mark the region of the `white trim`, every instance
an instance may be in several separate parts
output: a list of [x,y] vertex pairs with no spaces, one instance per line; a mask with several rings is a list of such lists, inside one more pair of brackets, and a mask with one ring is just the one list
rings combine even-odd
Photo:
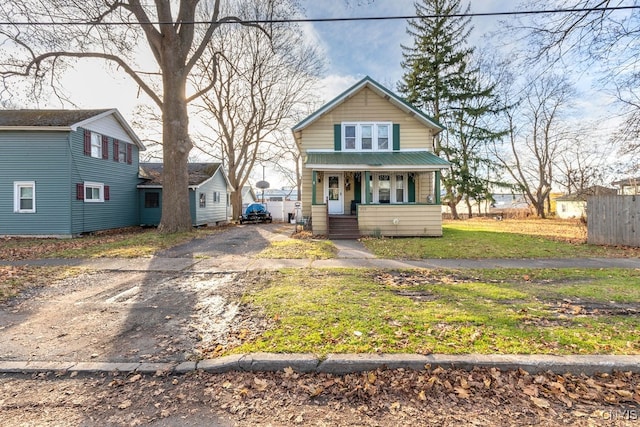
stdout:
[[[85,181],[83,185],[84,185],[84,203],[100,203],[104,202],[104,183],[91,182]],[[99,198],[97,199],[90,198],[89,200],[87,197],[87,189],[89,188],[95,189],[95,188],[99,189]]]
[[[36,185],[35,181],[14,181],[14,213],[36,213]],[[29,186],[32,190],[32,209],[21,209],[20,204],[21,199],[20,196],[20,188],[28,188]]]
[[439,165],[392,165],[374,166],[363,164],[342,164],[338,165],[316,164],[305,164],[305,168],[310,169],[314,169],[318,171],[392,171],[402,172],[425,171],[440,171],[448,168],[447,166]]

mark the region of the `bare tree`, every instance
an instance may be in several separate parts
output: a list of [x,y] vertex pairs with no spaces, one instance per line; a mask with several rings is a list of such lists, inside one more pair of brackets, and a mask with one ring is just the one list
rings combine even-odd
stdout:
[[[513,105],[505,110],[505,117],[509,131],[508,140],[504,146],[497,145],[495,152],[497,158],[534,208],[539,217],[546,217],[545,206],[554,181],[554,165],[566,139],[566,134],[562,127],[562,112],[567,108],[572,95],[572,88],[564,78],[556,76],[550,76],[539,79],[528,86],[524,95],[518,102],[511,102],[505,94],[505,105]],[[514,93],[513,88],[505,88],[506,93]]]
[[565,146],[559,153],[554,161],[554,166],[556,170],[556,183],[567,193],[581,193],[595,185],[603,185],[607,176],[612,172],[608,159],[609,149],[605,144],[592,142],[596,141],[606,141],[605,137],[597,137],[593,129],[580,128],[565,140]]
[[[527,16],[526,20],[515,26],[517,30],[525,30],[529,37],[529,63],[537,63],[543,60],[553,64],[570,62],[586,70],[597,71],[603,76],[598,82],[601,89],[605,89],[613,94],[619,102],[624,119],[619,131],[611,142],[619,142],[621,153],[628,154],[640,153],[640,146],[637,142],[640,135],[640,86],[640,46],[637,42],[640,32],[640,11],[637,0],[628,1],[622,0],[538,0],[526,2],[526,7],[530,9],[550,9],[559,8],[576,12],[569,12]],[[618,7],[627,7],[627,9],[613,10]]]
[[[191,222],[188,192],[187,162],[192,146],[189,130],[188,104],[209,90],[210,86],[202,86],[195,90],[188,83],[193,70],[200,61],[214,66],[219,58],[209,50],[211,37],[225,24],[238,23],[242,19],[221,12],[222,0],[203,2],[196,0],[157,0],[150,2],[135,0],[87,0],[80,2],[61,0],[49,0],[45,4],[38,0],[8,1],[0,4],[0,20],[5,23],[0,27],[0,41],[4,51],[0,70],[5,90],[11,89],[10,77],[34,77],[33,96],[39,96],[44,85],[49,84],[57,91],[62,73],[78,59],[100,59],[112,65],[114,69],[129,75],[162,112],[162,139],[164,168],[163,209],[159,229],[162,233],[191,230]],[[136,53],[149,51],[156,63],[144,70],[136,60]],[[270,9],[266,6],[260,13],[268,18]],[[196,31],[197,25],[202,25],[202,31]],[[200,18],[203,24],[195,23]]]
[[[305,42],[302,32],[293,24],[270,24],[268,38],[263,31],[250,27],[228,26],[220,29],[207,48],[211,56],[220,53],[220,59],[212,64],[204,64],[198,69],[202,77],[200,84],[207,88],[202,98],[202,107],[199,111],[206,124],[208,134],[199,139],[198,149],[222,160],[228,172],[231,185],[237,190],[232,197],[233,212],[238,215],[242,208],[241,188],[245,185],[256,163],[266,162],[276,153],[266,145],[286,140],[295,149],[292,139],[283,128],[289,128],[298,108],[305,103],[311,94],[322,65],[317,49]],[[288,1],[249,0],[236,4],[239,9],[237,13],[247,17],[252,11],[264,10],[266,4],[270,4],[271,13],[279,19],[285,19],[295,12],[295,3]]]

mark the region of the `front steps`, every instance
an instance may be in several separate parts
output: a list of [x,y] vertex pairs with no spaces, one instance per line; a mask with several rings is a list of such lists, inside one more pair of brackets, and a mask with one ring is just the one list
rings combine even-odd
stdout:
[[329,215],[328,220],[328,239],[338,240],[357,239],[361,237],[358,227],[358,221],[356,216],[346,215]]

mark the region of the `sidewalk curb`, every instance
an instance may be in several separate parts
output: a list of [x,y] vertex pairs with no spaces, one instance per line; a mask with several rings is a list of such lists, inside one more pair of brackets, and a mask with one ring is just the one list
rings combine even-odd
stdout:
[[156,374],[154,373],[184,374],[198,370],[213,373],[242,372],[274,372],[290,368],[297,372],[308,373],[327,373],[339,375],[369,371],[379,369],[400,369],[421,370],[437,367],[459,369],[470,371],[475,368],[495,368],[503,371],[521,369],[532,374],[542,372],[550,371],[560,374],[567,373],[591,375],[616,371],[640,373],[640,355],[569,355],[565,356],[545,355],[483,355],[479,354],[463,355],[373,354],[330,354],[323,360],[312,354],[249,353],[199,361],[150,363],[146,362],[73,362],[41,361],[0,361],[0,373],[9,374],[31,374],[45,372],[107,373],[114,372]]

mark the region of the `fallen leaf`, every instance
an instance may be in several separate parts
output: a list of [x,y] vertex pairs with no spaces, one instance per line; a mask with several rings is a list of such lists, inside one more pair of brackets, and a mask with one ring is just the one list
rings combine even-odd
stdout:
[[125,400],[117,407],[122,410],[126,409],[130,407],[132,403],[131,400]]
[[259,391],[264,391],[266,390],[268,386],[268,382],[266,380],[255,377],[254,378],[254,388]]
[[538,387],[534,385],[528,385],[523,389],[523,393],[531,397],[538,397],[539,393]]
[[625,390],[615,390],[616,393],[620,396],[625,398],[629,398],[629,399],[633,397],[633,393],[631,391]]
[[465,389],[461,387],[455,387],[454,390],[458,396],[459,397],[464,399],[468,399],[470,395],[469,396],[469,392]]
[[534,397],[532,395],[531,399],[533,402],[536,407],[544,409],[546,408],[550,408],[550,404],[546,399]]
[[373,372],[369,372],[367,376],[367,379],[370,384],[374,384],[377,378],[376,374]]
[[129,383],[133,383],[141,379],[142,377],[142,375],[141,374],[137,374],[133,376],[128,380]]
[[418,395],[418,399],[422,401],[426,401],[427,399],[426,394],[424,390],[421,390]]

